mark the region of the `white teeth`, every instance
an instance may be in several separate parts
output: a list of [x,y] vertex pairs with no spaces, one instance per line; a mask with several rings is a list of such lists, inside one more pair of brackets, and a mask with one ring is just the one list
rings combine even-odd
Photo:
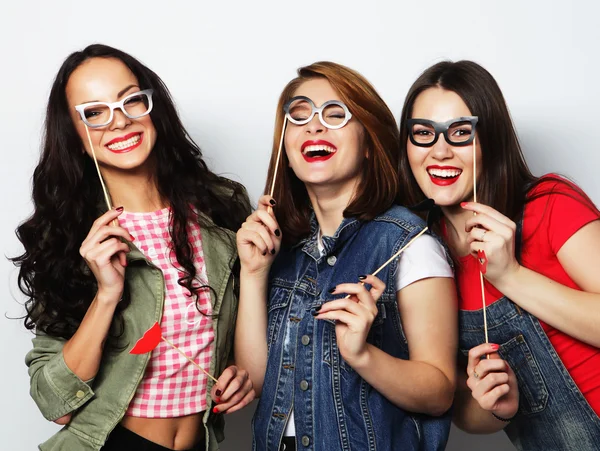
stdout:
[[138,134],[125,141],[122,141],[108,145],[107,147],[111,150],[122,150],[130,147],[136,144],[140,141],[141,137],[141,134]]
[[310,152],[324,151],[328,153],[333,153],[337,150],[336,149],[330,146],[316,145],[309,145],[311,146],[306,146],[302,151],[302,153],[306,155]]
[[428,173],[436,177],[447,178],[453,178],[459,176],[462,172],[462,170],[458,169],[440,169],[430,168],[429,170],[428,168]]

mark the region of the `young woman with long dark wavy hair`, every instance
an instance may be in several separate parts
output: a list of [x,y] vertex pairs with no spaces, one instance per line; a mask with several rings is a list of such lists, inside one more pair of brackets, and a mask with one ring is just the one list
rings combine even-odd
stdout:
[[[598,326],[600,318],[600,212],[581,189],[566,179],[555,174],[534,177],[527,166],[501,90],[490,73],[473,61],[440,62],[425,71],[410,88],[401,116],[401,195],[406,203],[432,197],[442,209],[443,216],[438,226],[455,258],[460,311],[459,347],[467,357],[460,367],[454,417],[457,426],[474,433],[490,433],[503,429],[519,450],[596,450],[600,441],[600,337]],[[489,344],[485,344],[485,335],[480,270],[485,274],[484,291]],[[475,138],[476,174],[473,169],[473,142]],[[473,179],[477,182],[477,202],[474,202]]]
[[[48,100],[42,155],[33,177],[33,215],[16,231],[26,251],[13,260],[19,267],[19,286],[27,298],[25,325],[37,333],[26,359],[31,379],[31,394],[45,418],[66,426],[39,447],[43,450],[160,450],[173,449],[216,450],[223,433],[223,414],[235,411],[250,402],[255,394],[246,372],[229,365],[237,304],[234,280],[237,257],[234,234],[250,210],[244,187],[209,171],[201,153],[180,122],[168,89],[156,74],[130,55],[105,45],[93,45],[70,55],[59,69]],[[162,341],[151,354],[133,355],[127,352],[155,321],[161,322],[162,335],[219,380],[213,385],[206,375]],[[114,208],[108,211],[88,140],[88,134]]]

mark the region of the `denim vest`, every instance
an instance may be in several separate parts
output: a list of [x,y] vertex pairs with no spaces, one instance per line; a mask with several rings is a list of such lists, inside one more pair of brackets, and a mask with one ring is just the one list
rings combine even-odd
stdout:
[[[580,391],[567,371],[536,317],[523,310],[505,296],[490,305],[486,310],[489,341],[500,345],[499,355],[510,364],[517,377],[520,396],[520,403],[517,415],[505,428],[505,432],[518,450],[563,451],[590,451],[600,449],[600,420]],[[460,335],[459,340],[461,352],[466,355],[469,349],[484,342],[483,313],[482,309],[475,311],[460,311]],[[520,259],[522,221],[519,220],[516,239],[516,256]]]
[[[253,421],[253,450],[258,451],[278,451],[290,411],[294,410],[297,448],[302,451],[369,450],[441,450],[445,447],[450,427],[449,413],[437,418],[405,411],[393,404],[368,384],[341,357],[337,343],[334,323],[326,320],[316,320],[312,314],[314,308],[333,298],[344,298],[344,294],[335,296],[328,293],[329,289],[343,282],[358,282],[358,275],[372,273],[426,226],[424,222],[405,208],[396,206],[367,223],[351,218],[345,218],[333,237],[322,237],[325,253],[322,257],[317,242],[318,225],[313,215],[310,236],[291,249],[280,252],[271,269],[268,302],[268,360],[263,390]],[[398,309],[394,275],[397,265],[397,258],[377,275],[387,286],[377,304],[379,312],[368,335],[368,342],[397,358],[408,359],[408,348]]]

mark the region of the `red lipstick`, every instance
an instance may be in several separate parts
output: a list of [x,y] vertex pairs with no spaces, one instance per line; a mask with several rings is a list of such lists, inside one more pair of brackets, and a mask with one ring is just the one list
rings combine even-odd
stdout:
[[[134,132],[128,134],[121,137],[118,137],[112,140],[105,144],[105,147],[110,151],[114,153],[118,153],[119,154],[129,152],[141,145],[143,141],[143,132]],[[129,140],[135,136],[139,136],[139,140],[134,144],[126,148],[112,149],[107,146],[111,145]]]
[[[310,163],[326,161],[333,157],[337,151],[336,146],[329,142],[324,140],[309,140],[302,143],[301,150],[304,160]],[[328,152],[322,155],[315,155],[311,153],[304,153],[305,148],[309,146],[313,146],[328,147],[335,150],[332,152]]]
[[[451,166],[447,166],[431,165],[426,168],[429,176],[431,180],[435,185],[442,186],[448,186],[454,184],[459,178],[463,171],[459,168]],[[458,175],[451,177],[447,177],[437,176],[430,173],[430,169],[439,170],[447,170],[458,171]]]

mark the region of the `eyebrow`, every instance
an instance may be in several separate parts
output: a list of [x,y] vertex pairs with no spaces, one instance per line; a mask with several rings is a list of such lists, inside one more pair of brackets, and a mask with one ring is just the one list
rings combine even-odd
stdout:
[[119,92],[117,96],[119,98],[124,94],[130,89],[133,87],[140,87],[135,84],[133,84],[128,86]]
[[[135,84],[132,84],[123,89],[117,94],[117,98],[119,98],[129,90],[134,87],[138,87],[139,90],[139,86]],[[89,100],[91,101],[82,102],[82,104],[101,102],[102,101],[96,100]]]

